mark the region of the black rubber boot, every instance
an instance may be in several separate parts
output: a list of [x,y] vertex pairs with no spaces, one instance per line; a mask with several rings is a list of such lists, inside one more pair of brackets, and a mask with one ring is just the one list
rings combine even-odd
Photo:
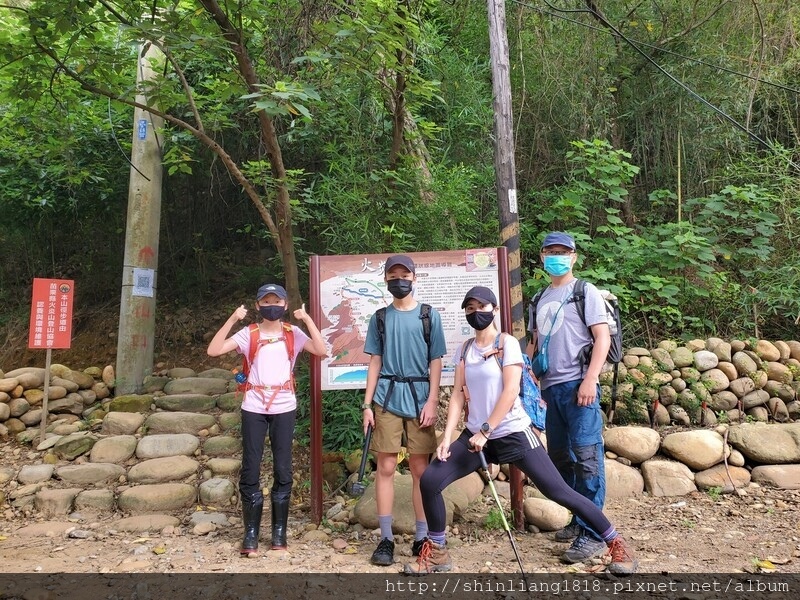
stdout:
[[264,501],[263,494],[259,492],[255,494],[249,499],[242,498],[242,507],[244,530],[244,537],[240,553],[244,556],[250,557],[254,557],[258,555],[258,542]]
[[271,546],[272,550],[285,550],[287,547],[287,526],[289,503],[289,497],[277,498],[272,498],[272,514],[271,518],[272,528],[272,537]]

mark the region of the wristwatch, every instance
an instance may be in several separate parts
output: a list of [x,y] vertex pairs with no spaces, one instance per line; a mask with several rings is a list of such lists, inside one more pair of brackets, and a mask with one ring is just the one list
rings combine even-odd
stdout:
[[488,423],[489,422],[484,422],[481,426],[480,430],[483,435],[488,438],[489,436],[494,430]]
[[362,412],[364,410],[370,409],[371,411],[372,407],[372,404],[370,403],[363,403],[360,408],[361,408]]

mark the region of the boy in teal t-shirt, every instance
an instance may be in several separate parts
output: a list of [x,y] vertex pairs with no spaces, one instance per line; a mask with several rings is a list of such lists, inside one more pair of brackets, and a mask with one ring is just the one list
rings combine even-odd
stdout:
[[373,564],[390,566],[394,561],[394,540],[392,530],[392,515],[394,495],[394,476],[403,433],[405,432],[413,485],[412,500],[416,517],[416,532],[411,554],[417,555],[428,532],[419,485],[419,481],[436,447],[435,426],[438,409],[438,397],[443,355],[447,352],[440,314],[430,309],[430,349],[424,337],[420,303],[411,294],[416,277],[414,263],[407,255],[395,255],[386,260],[384,278],[394,301],[385,310],[384,335],[380,335],[375,314],[370,320],[364,352],[371,355],[363,408],[363,429],[374,427],[371,449],[377,456],[377,467],[375,480],[377,512],[382,538],[371,559]]

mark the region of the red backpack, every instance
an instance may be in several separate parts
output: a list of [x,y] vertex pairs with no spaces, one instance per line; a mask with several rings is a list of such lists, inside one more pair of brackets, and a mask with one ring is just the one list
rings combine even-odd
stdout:
[[290,379],[279,386],[264,386],[254,385],[249,382],[249,373],[258,351],[265,343],[273,343],[274,339],[261,340],[258,324],[252,324],[249,328],[250,335],[248,353],[243,358],[242,372],[246,379],[237,385],[237,391],[243,393],[250,390],[258,391],[264,400],[266,391],[271,391],[272,395],[266,401],[266,409],[268,410],[280,390],[289,390],[293,392],[295,388],[294,366],[295,362],[294,343],[294,332],[290,323],[282,322],[283,338],[290,363]]

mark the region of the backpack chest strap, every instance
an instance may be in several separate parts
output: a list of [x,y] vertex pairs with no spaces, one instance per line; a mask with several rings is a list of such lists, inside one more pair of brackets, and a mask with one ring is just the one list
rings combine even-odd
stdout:
[[417,396],[416,388],[413,384],[417,382],[429,382],[429,377],[427,376],[403,377],[395,375],[380,375],[378,379],[384,379],[389,380],[389,386],[384,401],[382,412],[386,413],[394,391],[394,387],[396,383],[401,383],[410,384],[410,391],[416,407],[417,408],[418,418],[420,412],[418,394]]
[[[293,379],[291,379],[279,385],[255,385],[248,382],[244,384],[245,391],[252,391],[260,398],[265,405],[265,410],[268,411],[280,391],[286,391],[294,392],[294,383]],[[272,392],[268,399],[267,397],[267,392]]]

